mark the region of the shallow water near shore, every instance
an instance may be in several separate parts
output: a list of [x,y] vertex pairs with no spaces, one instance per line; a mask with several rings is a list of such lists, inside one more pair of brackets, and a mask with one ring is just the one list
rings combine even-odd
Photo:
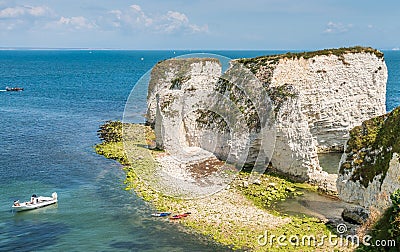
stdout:
[[[120,165],[94,153],[93,146],[100,141],[95,134],[98,128],[104,121],[122,119],[125,102],[136,81],[156,63],[161,60],[190,52],[153,51],[63,51],[0,51],[0,89],[6,86],[20,86],[26,89],[22,92],[1,92],[0,97],[0,193],[0,251],[7,251],[222,251],[230,249],[216,244],[209,239],[186,232],[178,225],[161,218],[153,218],[149,216],[154,210],[132,192],[124,190],[125,173],[121,169]],[[54,191],[58,193],[59,201],[57,205],[27,212],[15,213],[11,211],[12,201],[18,199],[25,202],[33,194],[48,196]],[[232,57],[251,57],[278,52],[212,52]],[[393,82],[389,96],[400,90],[397,77],[392,78],[389,71],[389,76]],[[391,98],[391,107],[397,105],[398,97]],[[394,55],[400,60],[400,53]],[[290,206],[296,212],[297,206]]]
[[342,153],[321,153],[323,154],[318,154],[319,163],[323,170],[331,174],[338,174],[339,166],[340,161],[342,156]]
[[352,206],[352,205],[339,200],[339,199],[316,192],[305,190],[298,190],[304,194],[293,198],[289,198],[284,201],[277,202],[274,207],[278,212],[291,215],[300,217],[304,215],[311,217],[316,217],[322,220],[328,220],[339,219],[341,218],[341,214],[344,208]]

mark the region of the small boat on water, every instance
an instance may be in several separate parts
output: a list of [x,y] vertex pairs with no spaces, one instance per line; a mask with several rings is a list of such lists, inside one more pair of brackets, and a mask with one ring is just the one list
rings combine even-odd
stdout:
[[56,192],[54,192],[51,197],[37,196],[33,194],[30,201],[21,203],[20,204],[19,200],[14,201],[14,203],[12,206],[13,209],[17,211],[23,211],[35,209],[51,205],[57,203],[58,201],[57,197],[58,197]]
[[6,87],[6,89],[4,90],[9,91],[23,91],[24,89],[25,88],[15,87]]
[[155,213],[151,214],[151,216],[156,217],[165,217],[170,215],[172,213],[170,212],[158,212],[160,213]]

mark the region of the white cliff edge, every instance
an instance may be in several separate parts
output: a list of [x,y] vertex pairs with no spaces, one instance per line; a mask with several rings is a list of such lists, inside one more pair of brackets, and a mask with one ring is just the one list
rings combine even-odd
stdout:
[[[343,147],[349,136],[349,130],[367,119],[385,113],[385,105],[387,70],[383,57],[369,51],[345,52],[339,56],[335,55],[316,55],[310,58],[296,57],[281,57],[273,62],[269,57],[264,60],[258,59],[234,60],[251,69],[255,77],[267,91],[272,102],[275,106],[275,134],[273,155],[269,160],[276,169],[299,179],[322,185],[329,191],[336,191],[336,174],[328,174],[321,169],[318,159],[318,152],[343,151]],[[158,147],[165,149],[169,154],[178,153],[186,148],[199,147],[220,159],[239,159],[247,149],[247,164],[255,161],[260,146],[257,129],[246,115],[251,114],[253,108],[245,104],[242,91],[231,88],[215,95],[221,85],[218,81],[221,76],[221,65],[216,59],[174,59],[160,62],[153,70],[148,93],[148,105],[147,122],[155,128]],[[217,100],[213,102],[203,94],[213,94],[214,99],[220,99],[222,95],[233,98],[239,106],[237,111],[226,110],[227,114],[217,115],[204,111],[204,107],[220,106]],[[225,117],[230,113],[235,114],[237,125],[228,125]]]

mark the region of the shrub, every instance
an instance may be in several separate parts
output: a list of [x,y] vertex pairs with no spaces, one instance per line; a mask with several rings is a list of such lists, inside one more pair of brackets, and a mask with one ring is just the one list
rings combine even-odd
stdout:
[[[397,189],[390,197],[392,201],[393,209],[392,215],[390,217],[390,224],[391,226],[389,230],[388,229],[389,234],[393,237],[398,237],[400,236],[400,189]],[[397,239],[400,240],[399,238]]]

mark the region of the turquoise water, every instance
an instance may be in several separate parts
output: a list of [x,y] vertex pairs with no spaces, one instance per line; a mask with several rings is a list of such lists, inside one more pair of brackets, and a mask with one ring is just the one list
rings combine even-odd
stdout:
[[[22,92],[0,92],[0,193],[0,251],[184,251],[223,251],[229,249],[215,244],[209,240],[186,232],[178,225],[169,222],[164,219],[156,219],[149,217],[153,210],[133,193],[124,190],[124,174],[119,164],[95,154],[92,146],[99,142],[96,132],[100,124],[107,120],[122,119],[125,102],[135,82],[157,62],[164,59],[192,52],[152,51],[0,51],[0,89],[10,86],[22,86],[26,90]],[[28,200],[32,193],[45,196],[50,195],[54,191],[58,192],[59,202],[56,206],[23,213],[15,213],[11,211],[11,205],[14,199]],[[388,105],[389,110],[400,104],[400,81],[399,52],[388,52],[386,59],[389,68]],[[226,51],[224,52],[212,52],[233,58],[242,57],[250,57],[277,52],[241,51]]]
[[400,105],[400,52],[398,51],[384,51],[386,64],[387,64],[388,72],[387,94],[386,97],[386,105],[387,111],[390,111],[396,107]]

